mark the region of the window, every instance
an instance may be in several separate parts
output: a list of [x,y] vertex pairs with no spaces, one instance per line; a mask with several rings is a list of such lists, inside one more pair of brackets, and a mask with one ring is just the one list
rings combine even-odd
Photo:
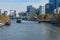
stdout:
[[58,5],[60,8],[60,3]]
[[47,5],[48,10],[49,9],[49,5]]

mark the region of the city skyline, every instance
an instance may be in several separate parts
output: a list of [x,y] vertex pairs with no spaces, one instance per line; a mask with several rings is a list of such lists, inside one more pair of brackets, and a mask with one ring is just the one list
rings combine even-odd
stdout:
[[2,11],[7,10],[12,10],[10,9],[15,10],[22,12],[20,11],[26,11],[26,7],[29,5],[33,5],[36,9],[37,8],[41,5],[44,6],[47,2],[48,4],[48,0],[0,0],[0,9],[2,9]]

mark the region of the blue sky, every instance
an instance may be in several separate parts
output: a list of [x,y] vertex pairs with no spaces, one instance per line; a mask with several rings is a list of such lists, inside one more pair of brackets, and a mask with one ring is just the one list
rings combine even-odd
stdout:
[[5,10],[10,10],[11,9],[16,10],[21,12],[22,11],[26,11],[26,6],[31,5],[32,5],[36,8],[37,8],[41,5],[46,5],[44,4],[48,3],[48,0],[0,0],[0,9]]

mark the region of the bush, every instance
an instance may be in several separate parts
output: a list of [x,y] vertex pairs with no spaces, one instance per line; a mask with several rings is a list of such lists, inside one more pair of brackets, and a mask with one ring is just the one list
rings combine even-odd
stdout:
[[50,20],[52,16],[52,14],[45,14],[44,20],[45,19],[46,20]]
[[45,15],[46,14],[42,14],[37,17],[40,19],[44,19]]
[[55,14],[54,17],[55,17],[55,21],[56,23],[60,23],[60,14]]

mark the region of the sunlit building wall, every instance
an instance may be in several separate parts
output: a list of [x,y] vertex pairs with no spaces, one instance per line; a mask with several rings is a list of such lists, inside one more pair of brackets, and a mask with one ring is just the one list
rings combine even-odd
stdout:
[[10,16],[12,16],[16,17],[17,13],[16,15],[16,10],[10,10]]
[[8,11],[4,11],[4,15],[8,15]]
[[41,14],[45,14],[45,6],[40,6],[38,12],[39,10],[39,16]]

